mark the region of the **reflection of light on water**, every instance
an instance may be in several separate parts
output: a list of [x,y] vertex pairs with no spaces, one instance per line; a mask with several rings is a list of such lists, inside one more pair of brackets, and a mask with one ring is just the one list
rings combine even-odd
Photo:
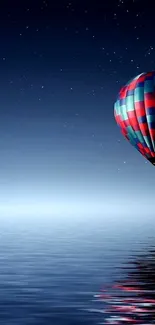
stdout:
[[103,289],[100,294],[93,295],[97,301],[103,302],[104,306],[103,310],[104,316],[104,322],[101,324],[139,324],[144,325],[151,324],[155,324],[155,250],[151,249],[148,253],[137,258],[133,261],[131,269],[131,262],[128,264],[130,265],[126,279],[122,281],[119,281],[109,288],[105,290]]

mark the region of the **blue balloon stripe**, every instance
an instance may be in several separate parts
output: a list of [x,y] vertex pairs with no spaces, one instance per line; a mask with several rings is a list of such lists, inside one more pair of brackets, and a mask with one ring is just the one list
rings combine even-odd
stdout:
[[138,117],[138,121],[139,125],[141,123],[147,123],[147,121],[146,116],[140,116],[142,117]]
[[[132,136],[133,138],[135,143],[135,147],[139,150],[139,147],[136,145],[139,143],[141,143],[143,146],[145,142],[140,131],[140,129],[137,133],[134,129],[134,121],[138,126],[138,122],[135,110],[134,101],[134,93],[132,96],[130,95],[126,97],[126,105],[125,107],[127,114],[130,125],[130,129],[128,126],[128,131],[131,137]],[[129,112],[130,112],[133,111],[134,119],[130,118],[130,116]]]
[[[146,108],[146,101],[144,96],[144,104],[145,108],[146,116],[148,127],[149,133],[148,138],[149,136],[149,141],[151,145],[151,147],[150,147],[152,152],[154,152],[155,150],[155,142],[152,135],[150,131],[151,126],[149,121],[149,117],[153,111],[153,107],[149,108]],[[147,88],[147,82],[148,81],[144,82],[144,93],[146,92]]]
[[[136,134],[138,138],[140,143],[146,148],[148,147],[148,144],[149,142],[149,145],[151,145],[151,142],[150,141],[148,142],[147,143],[144,137],[143,138],[142,128],[138,120],[137,112],[135,108],[135,101],[141,101],[142,97],[144,97],[144,92],[142,96],[142,90],[139,86],[139,83],[137,83],[137,86],[135,88],[133,101],[134,105],[134,111],[136,118],[136,120],[139,126],[139,132],[136,132]],[[144,87],[144,83],[143,81],[143,85]]]

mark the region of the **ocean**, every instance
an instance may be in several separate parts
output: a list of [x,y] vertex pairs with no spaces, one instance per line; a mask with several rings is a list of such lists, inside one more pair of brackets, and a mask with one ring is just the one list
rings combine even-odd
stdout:
[[68,218],[64,217],[60,218],[47,217],[31,218],[24,217],[18,218],[2,218],[0,222],[0,324],[11,325],[78,325],[87,324],[92,325],[104,323],[103,302],[95,299],[95,295],[99,293],[101,289],[111,285],[125,275],[126,270],[120,267],[125,263],[154,243],[154,232],[151,223],[137,221],[137,223],[131,222],[125,222],[123,218],[117,222],[117,216],[114,223],[113,218],[105,218],[101,216],[73,218],[73,217]]

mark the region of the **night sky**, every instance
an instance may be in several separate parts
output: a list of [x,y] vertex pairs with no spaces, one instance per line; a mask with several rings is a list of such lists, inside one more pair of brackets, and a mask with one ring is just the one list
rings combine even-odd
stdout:
[[142,72],[155,70],[155,36],[154,1],[117,1],[94,1],[32,0],[12,1],[5,0],[0,3],[0,161],[0,214],[14,215],[19,214],[31,215],[41,213],[53,215],[114,214],[121,215],[132,211],[134,216],[152,213],[155,185],[154,178],[155,168],[148,162],[122,137],[114,119],[113,110],[118,91],[129,80]]

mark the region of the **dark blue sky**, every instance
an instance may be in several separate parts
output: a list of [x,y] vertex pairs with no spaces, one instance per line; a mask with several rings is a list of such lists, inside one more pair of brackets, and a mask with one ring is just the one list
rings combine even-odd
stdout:
[[154,14],[155,5],[153,1],[91,1],[54,1],[50,0],[40,1],[13,1],[5,0],[0,3],[0,153],[0,205],[1,213],[38,213],[38,211],[56,214],[103,213],[129,212],[129,206],[139,216],[143,211],[151,213],[154,189],[154,167],[143,158],[127,141],[123,139],[113,117],[113,108],[116,96],[121,86],[131,78],[142,72],[155,69],[155,42],[154,31],[155,27]]

